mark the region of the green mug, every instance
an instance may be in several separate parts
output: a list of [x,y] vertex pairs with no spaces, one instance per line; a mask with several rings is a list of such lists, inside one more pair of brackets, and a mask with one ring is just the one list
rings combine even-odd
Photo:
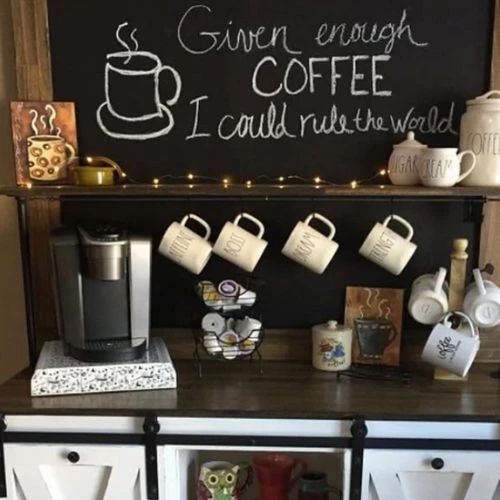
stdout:
[[[249,463],[245,462],[234,464],[224,461],[212,461],[201,464],[198,478],[197,495],[197,500],[205,500],[209,499],[220,500],[239,500],[242,493],[252,482],[252,469]],[[242,471],[246,471],[246,476],[243,482],[240,476]]]

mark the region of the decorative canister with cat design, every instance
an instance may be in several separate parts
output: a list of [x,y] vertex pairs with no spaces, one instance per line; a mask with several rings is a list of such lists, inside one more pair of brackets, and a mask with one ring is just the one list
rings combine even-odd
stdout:
[[312,327],[312,363],[314,368],[326,371],[338,371],[345,370],[350,367],[351,363],[352,333],[352,329],[346,326],[337,324],[337,321],[330,320],[323,324],[316,325]]

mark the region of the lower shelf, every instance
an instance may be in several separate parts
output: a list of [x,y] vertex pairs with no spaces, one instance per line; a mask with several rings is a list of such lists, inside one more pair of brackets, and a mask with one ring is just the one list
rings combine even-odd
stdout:
[[[253,463],[254,457],[270,454],[283,454],[296,460],[297,465],[292,469],[292,477],[301,471],[301,464],[305,463],[308,471],[323,471],[326,475],[327,481],[331,488],[329,500],[341,500],[344,480],[343,473],[343,451],[328,449],[309,449],[299,452],[295,449],[279,448],[241,448],[235,449],[219,447],[188,449],[187,448],[172,450],[173,463],[177,464],[177,470],[167,470],[165,480],[168,493],[178,500],[190,500],[197,499],[198,478],[202,464],[217,461],[229,462],[234,465],[239,464],[251,464],[253,471],[253,482],[247,486],[241,494],[241,500],[254,500],[258,498],[262,486],[259,480],[258,473]],[[298,498],[298,480],[289,490],[286,500]],[[239,476],[240,482],[246,482],[246,470],[243,466]],[[285,498],[276,498],[272,500],[285,500]]]

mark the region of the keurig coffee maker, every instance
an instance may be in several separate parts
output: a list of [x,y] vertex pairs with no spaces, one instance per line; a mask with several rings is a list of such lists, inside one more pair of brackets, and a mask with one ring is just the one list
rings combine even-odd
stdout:
[[64,340],[65,354],[86,362],[101,362],[130,361],[138,358],[148,349],[150,316],[151,238],[129,234],[124,230],[108,225],[93,227],[78,227],[74,229],[58,229],[51,233],[51,248],[59,335]]

